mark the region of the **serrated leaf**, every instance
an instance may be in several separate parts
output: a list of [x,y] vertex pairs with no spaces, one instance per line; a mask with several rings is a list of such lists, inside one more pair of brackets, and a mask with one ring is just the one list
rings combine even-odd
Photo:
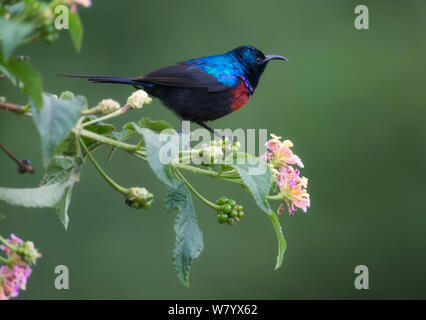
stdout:
[[132,130],[124,129],[120,131],[115,131],[111,132],[113,138],[119,141],[124,141],[128,139],[132,134],[130,133],[136,134],[136,133],[133,129],[133,127],[132,126]]
[[42,81],[41,77],[37,72],[33,71],[28,62],[28,61],[11,58],[9,62],[5,63],[0,55],[0,69],[6,76],[15,86],[19,85],[20,88],[24,93],[29,95],[36,106],[38,111],[40,110],[42,103]]
[[137,124],[140,128],[144,128],[149,129],[157,133],[161,133],[163,130],[172,129],[174,128],[164,120],[152,120],[148,117],[144,117],[137,122]]
[[183,182],[180,182],[176,188],[169,188],[164,200],[164,206],[168,212],[177,212],[177,215],[174,228],[176,235],[176,243],[173,252],[173,263],[179,279],[184,285],[189,286],[189,276],[191,267],[193,260],[199,257],[203,249],[203,236],[201,230],[199,229],[193,204],[190,192]]
[[287,245],[285,240],[279,220],[277,215],[273,212],[272,211],[269,215],[269,216],[271,220],[275,231],[277,236],[278,244],[278,254],[276,263],[275,267],[276,271],[282,264]]
[[55,208],[56,213],[60,221],[66,230],[68,229],[69,220],[68,211],[71,200],[72,191],[73,187],[73,183],[71,185],[67,187],[62,197],[58,203],[57,204]]
[[[101,135],[111,133],[115,130],[115,126],[111,124],[100,121],[93,124],[85,126],[84,129],[98,134]],[[89,115],[85,121],[86,122],[88,121],[97,119],[97,117],[93,115]]]
[[36,188],[8,188],[0,187],[0,200],[4,201],[12,205],[35,208],[36,207],[42,208],[43,207],[54,207],[60,200],[70,182],[71,181],[67,180],[62,182],[52,184]]
[[12,15],[16,15],[23,11],[25,8],[25,2],[23,1],[15,4],[9,5],[7,8],[7,12],[11,14]]
[[77,52],[80,52],[82,42],[83,34],[83,27],[79,16],[78,13],[69,12],[69,30],[72,40],[74,46]]
[[178,135],[166,134],[158,134],[146,128],[141,128],[134,122],[133,125],[134,129],[141,135],[145,142],[148,162],[153,171],[160,180],[170,187],[175,188],[177,185],[178,180],[174,176],[172,172],[171,160],[177,156],[179,152],[180,139]]
[[60,155],[56,155],[52,160],[49,165],[44,176],[42,178],[40,185],[47,185],[57,183],[61,181],[70,175],[71,171],[75,168],[76,164],[75,163],[74,158],[68,156]]
[[2,45],[2,49],[4,60],[8,61],[14,51],[29,34],[34,30],[34,25],[27,23],[17,22],[13,20],[7,20],[3,18],[0,18],[0,40]]
[[16,77],[7,69],[6,64],[2,59],[1,54],[1,50],[0,52],[0,71],[5,77],[11,81],[14,86],[16,86],[18,82],[17,81]]
[[263,211],[269,215],[271,211],[267,198],[272,185],[272,174],[267,166],[266,162],[258,158],[246,158],[242,163],[238,163],[231,164],[237,171],[244,183],[250,191],[255,201],[259,208]]
[[65,91],[61,92],[61,94],[59,98],[63,100],[71,100],[75,98],[75,96],[73,92],[69,91]]
[[56,203],[55,208],[56,214],[66,230],[67,230],[69,221],[68,212],[69,206],[70,204],[73,186],[78,179],[79,172],[82,162],[80,158],[73,158],[68,156],[60,155],[55,155],[48,167],[45,174],[42,179],[40,185],[48,185],[52,184],[69,179],[72,179],[69,184],[66,188],[60,200]]
[[55,150],[64,140],[72,130],[79,118],[85,103],[84,99],[78,96],[71,100],[63,100],[47,93],[43,93],[43,106],[39,115],[34,111],[35,107],[32,103],[33,113],[33,119],[41,137],[43,161],[45,167],[47,167]]

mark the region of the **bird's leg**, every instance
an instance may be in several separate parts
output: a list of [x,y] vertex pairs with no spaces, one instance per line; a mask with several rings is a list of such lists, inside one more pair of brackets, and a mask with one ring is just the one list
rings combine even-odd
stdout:
[[226,136],[222,134],[221,134],[212,128],[208,126],[205,122],[200,122],[198,124],[208,130],[216,136],[222,139],[224,139],[226,137],[232,141],[233,141],[233,136]]

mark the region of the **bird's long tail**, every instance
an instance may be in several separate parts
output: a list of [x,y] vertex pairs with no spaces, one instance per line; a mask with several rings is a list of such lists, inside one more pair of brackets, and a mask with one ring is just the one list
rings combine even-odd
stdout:
[[142,85],[142,83],[138,81],[133,80],[130,78],[123,77],[109,76],[96,76],[90,75],[70,74],[60,74],[59,76],[78,78],[84,78],[94,83],[116,83],[123,84],[138,85]]

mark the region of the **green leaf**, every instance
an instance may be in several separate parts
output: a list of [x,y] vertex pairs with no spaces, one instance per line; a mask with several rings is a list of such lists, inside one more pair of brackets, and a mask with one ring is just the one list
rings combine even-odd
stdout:
[[36,207],[54,207],[62,197],[66,189],[70,183],[70,179],[62,182],[52,184],[36,188],[8,188],[0,187],[0,200],[4,201],[12,205],[35,208]]
[[73,44],[77,52],[80,52],[83,34],[83,27],[79,16],[78,13],[69,12],[69,29]]
[[37,72],[33,71],[28,62],[28,61],[11,58],[8,63],[5,62],[0,53],[0,69],[6,76],[15,86],[18,85],[24,93],[29,95],[37,107],[37,111],[41,108],[42,102],[42,81],[41,77]]
[[50,164],[41,182],[40,187],[36,188],[6,188],[0,187],[0,199],[10,204],[26,207],[48,207],[55,208],[58,216],[63,225],[67,229],[69,220],[68,215],[68,210],[70,202],[73,185],[78,179],[78,174],[81,164],[81,160],[60,155],[56,155]]
[[82,162],[80,158],[74,158],[62,155],[55,155],[55,156],[50,163],[48,168],[40,184],[43,185],[47,185],[54,184],[67,179],[72,179],[69,184],[66,188],[60,200],[56,203],[55,208],[58,217],[61,222],[67,231],[69,221],[68,212],[69,207],[71,199],[72,191],[74,183],[78,180],[78,175]]
[[57,183],[63,180],[68,176],[69,176],[72,171],[76,166],[74,158],[68,156],[60,155],[56,155],[52,160],[49,165],[44,176],[42,178],[40,185],[47,185]]
[[175,188],[177,185],[178,180],[174,176],[172,172],[171,160],[177,156],[179,152],[180,139],[178,135],[166,134],[158,134],[146,128],[140,128],[136,123],[132,123],[134,128],[143,138],[146,146],[148,163],[153,171],[160,180],[170,187]]
[[34,30],[34,25],[27,23],[19,23],[15,21],[11,20],[7,20],[3,18],[0,18],[0,38],[2,45],[2,49],[3,55],[5,60],[8,61],[14,51],[29,34]]
[[178,188],[169,188],[164,200],[164,206],[168,212],[177,212],[177,215],[174,228],[176,233],[176,243],[173,252],[173,263],[179,279],[184,285],[189,286],[189,277],[192,261],[200,255],[203,249],[203,236],[201,231],[198,226],[193,204],[190,192],[183,182],[179,182]]
[[287,246],[278,217],[275,213],[271,211],[269,215],[270,218],[274,227],[277,236],[278,244],[278,248],[279,248],[275,269],[276,270],[282,265],[284,254]]
[[149,129],[157,133],[161,133],[163,130],[172,129],[174,128],[164,120],[156,120],[154,121],[147,117],[144,117],[137,122],[137,124],[140,128],[144,128]]
[[62,197],[58,203],[57,204],[55,208],[56,213],[60,221],[63,225],[66,231],[68,229],[68,225],[69,221],[68,211],[71,199],[73,184],[71,184],[71,185],[67,187]]
[[[101,135],[111,133],[115,130],[115,126],[111,124],[100,121],[93,124],[85,126],[84,129],[98,134]],[[89,115],[85,121],[86,122],[87,122],[91,120],[97,119],[97,117],[93,115]]]
[[[164,130],[170,129],[170,134],[173,127],[163,120],[154,120],[154,121],[147,117],[141,119],[136,123],[139,128],[145,128],[157,133],[161,133]],[[126,141],[137,133],[133,125],[134,121],[124,124],[121,131],[116,131],[111,134],[116,140],[121,141]]]
[[132,125],[132,130],[124,129],[120,131],[113,131],[112,133],[112,137],[117,140],[120,141],[124,141],[128,139],[128,138],[134,134],[136,134],[136,132],[133,128],[133,126]]
[[44,165],[47,167],[54,152],[56,147],[60,145],[62,141],[66,138],[73,128],[78,120],[85,103],[84,99],[78,96],[71,100],[64,100],[47,93],[43,93],[43,106],[39,115],[35,110],[35,106],[33,104],[33,119],[41,137],[42,151]]
[[256,203],[263,211],[269,215],[271,211],[267,198],[272,185],[272,176],[271,172],[267,166],[266,162],[258,158],[252,158],[240,159],[242,163],[231,164],[237,171],[244,183],[250,191]]

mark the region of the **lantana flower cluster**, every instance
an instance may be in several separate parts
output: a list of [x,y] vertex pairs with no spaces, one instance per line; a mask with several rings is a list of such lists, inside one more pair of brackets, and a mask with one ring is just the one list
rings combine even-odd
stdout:
[[32,272],[32,269],[30,265],[35,264],[36,260],[42,255],[35,249],[33,242],[29,241],[25,242],[12,233],[10,239],[3,239],[2,238],[4,245],[0,245],[0,250],[6,253],[8,259],[2,259],[2,261],[6,261],[7,263],[0,266],[0,300],[7,300],[18,296],[20,290],[25,290],[28,279]]
[[307,188],[308,179],[300,176],[300,171],[292,166],[295,165],[303,169],[304,166],[300,158],[292,152],[293,143],[289,140],[281,141],[281,137],[271,134],[272,139],[270,139],[265,145],[268,151],[261,157],[267,161],[273,175],[275,183],[279,189],[279,193],[283,200],[277,212],[281,214],[284,209],[284,203],[286,204],[290,215],[294,215],[298,208],[306,212],[310,205],[310,199]]

